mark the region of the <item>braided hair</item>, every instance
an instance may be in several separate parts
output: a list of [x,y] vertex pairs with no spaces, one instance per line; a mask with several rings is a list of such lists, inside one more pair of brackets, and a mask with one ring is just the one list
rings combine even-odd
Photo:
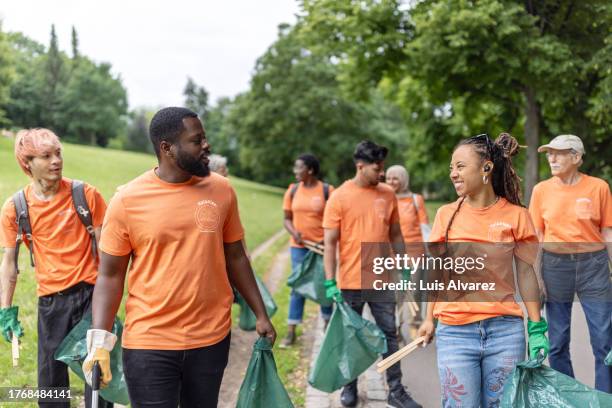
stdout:
[[[506,199],[511,203],[516,205],[523,206],[520,199],[520,179],[512,165],[512,157],[517,154],[520,146],[515,138],[508,133],[501,133],[493,142],[488,135],[482,134],[464,139],[457,144],[454,150],[463,145],[471,145],[483,161],[488,160],[493,163],[493,167],[491,175],[492,186],[495,194]],[[448,242],[448,236],[451,226],[465,199],[464,196],[459,203],[448,224],[445,234],[445,242]]]

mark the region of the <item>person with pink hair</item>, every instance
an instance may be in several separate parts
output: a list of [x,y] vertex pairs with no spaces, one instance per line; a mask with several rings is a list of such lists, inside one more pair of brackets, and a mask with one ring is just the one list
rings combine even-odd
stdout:
[[[86,314],[90,313],[93,290],[97,275],[97,243],[106,209],[106,203],[95,187],[63,177],[62,145],[56,134],[49,129],[38,128],[19,131],[15,139],[15,157],[22,170],[32,180],[27,186],[5,202],[0,213],[0,246],[5,249],[0,268],[0,329],[6,340],[10,342],[14,336],[20,337],[25,334],[18,318],[18,307],[12,304],[18,276],[18,245],[23,241],[28,247],[37,282],[38,310],[38,387],[69,387],[68,365],[54,359],[54,354],[60,344],[72,329]],[[38,406],[69,407],[69,402],[61,403],[40,400]],[[85,386],[86,406],[91,406],[91,389]],[[113,406],[101,399],[98,406]],[[83,220],[83,216],[88,217],[88,228]],[[79,197],[84,197],[83,202],[78,204]]]

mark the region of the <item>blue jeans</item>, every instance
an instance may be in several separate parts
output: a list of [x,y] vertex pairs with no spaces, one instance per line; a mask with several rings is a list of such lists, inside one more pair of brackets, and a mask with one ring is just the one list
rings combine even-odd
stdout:
[[[296,325],[302,323],[304,310],[305,298],[292,290],[290,298],[289,313],[287,323],[289,325]],[[295,273],[298,267],[302,262],[308,251],[306,248],[290,247],[292,270]],[[321,306],[321,314],[323,319],[327,321],[330,319],[333,310],[333,306]]]
[[526,347],[523,319],[515,316],[501,316],[463,325],[447,325],[439,322],[436,331],[436,342],[438,366],[443,407],[498,407],[505,382],[517,363],[524,360]]
[[580,254],[555,254],[544,251],[542,273],[548,296],[546,308],[549,330],[550,348],[549,361],[552,368],[574,378],[574,373],[570,355],[571,314],[574,296],[578,296],[586,317],[593,354],[595,358],[595,389],[612,394],[612,367],[605,365],[604,360],[612,344],[612,283],[610,279],[609,259],[606,250],[596,252]]

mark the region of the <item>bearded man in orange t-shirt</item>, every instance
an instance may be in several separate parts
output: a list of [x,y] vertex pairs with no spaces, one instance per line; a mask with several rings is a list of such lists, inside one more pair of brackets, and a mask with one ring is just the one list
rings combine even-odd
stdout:
[[595,389],[612,394],[612,366],[605,365],[605,360],[612,344],[612,281],[610,275],[610,245],[612,241],[612,198],[609,186],[604,180],[579,172],[585,150],[581,139],[574,135],[559,135],[549,143],[538,148],[538,152],[545,152],[553,177],[536,185],[533,190],[529,210],[544,250],[542,256],[542,275],[547,291],[546,310],[549,324],[550,348],[549,360],[552,368],[573,377],[574,373],[570,355],[571,314],[574,298],[578,296],[587,320],[593,354],[595,358]]
[[256,315],[256,331],[274,344],[276,334],[268,316],[242,243],[244,235],[238,212],[236,194],[226,178],[210,171],[208,166],[210,150],[203,125],[194,112],[186,108],[170,107],[158,111],[151,121],[149,132],[158,160],[158,166],[119,188],[109,204],[101,235],[100,248],[101,252],[100,273],[94,292],[92,329],[87,332],[88,355],[83,365],[86,378],[90,379],[94,364],[99,363],[102,373],[102,385],[108,384],[112,378],[108,356],[117,338],[109,331],[122,299],[124,283],[127,279],[125,327],[122,339],[124,372],[132,406],[138,407],[160,406],[169,407],[216,407],[223,374],[227,363],[230,343],[232,286],[236,288]]
[[[72,329],[91,309],[92,294],[97,275],[97,242],[107,205],[95,187],[85,184],[81,185],[85,203],[89,208],[89,227],[85,227],[76,211],[88,212],[73,200],[73,189],[76,185],[73,181],[62,176],[63,164],[62,147],[58,137],[49,129],[31,129],[20,131],[15,138],[15,155],[18,163],[31,182],[20,194],[8,199],[3,206],[0,218],[0,246],[5,247],[0,272],[0,325],[5,339],[11,342],[11,337],[24,335],[18,319],[18,306],[11,306],[18,275],[18,252],[21,239],[29,247],[32,264],[35,268],[38,300],[38,386],[42,388],[51,387],[69,387],[68,365],[54,359],[54,355],[60,344]],[[70,402],[41,401],[39,406],[70,407]],[[26,208],[28,213],[29,227],[17,224],[16,220],[23,217]],[[85,386],[86,406],[91,406],[91,389]],[[23,204],[18,218],[14,199]],[[100,399],[99,407],[113,405]]]

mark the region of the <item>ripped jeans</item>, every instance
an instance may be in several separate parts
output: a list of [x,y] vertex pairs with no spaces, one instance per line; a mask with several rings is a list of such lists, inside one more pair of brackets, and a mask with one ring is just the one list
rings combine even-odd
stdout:
[[436,346],[443,407],[499,407],[504,384],[517,363],[525,359],[526,345],[523,318],[514,316],[501,316],[463,325],[447,325],[439,322],[436,331]]

